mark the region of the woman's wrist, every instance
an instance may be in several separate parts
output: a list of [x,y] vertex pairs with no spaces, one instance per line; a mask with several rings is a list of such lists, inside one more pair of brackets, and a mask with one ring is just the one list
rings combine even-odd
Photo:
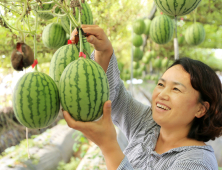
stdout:
[[107,167],[108,170],[116,170],[118,168],[125,156],[122,151],[117,141],[116,141],[100,147],[101,150],[103,155],[104,155],[105,160]]
[[104,70],[106,72],[108,68],[109,62],[113,53],[113,51],[112,44],[107,50],[103,51],[99,51],[95,50],[95,60]]

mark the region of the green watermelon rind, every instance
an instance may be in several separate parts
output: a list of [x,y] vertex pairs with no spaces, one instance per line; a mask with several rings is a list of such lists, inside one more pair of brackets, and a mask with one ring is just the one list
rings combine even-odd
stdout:
[[165,44],[169,42],[172,39],[174,31],[174,28],[172,20],[167,16],[165,15],[159,15],[161,16],[156,16],[153,20],[150,27],[150,36],[153,41],[158,44]]
[[205,34],[205,30],[202,24],[198,23],[194,23],[196,24],[193,24],[187,28],[185,35],[185,39],[188,44],[191,45],[198,45],[202,43],[204,41],[206,33]]
[[64,110],[68,111],[73,118],[78,121],[88,122],[89,121],[93,121],[98,119],[102,116],[104,103],[109,99],[109,86],[107,78],[105,73],[101,66],[94,61],[90,59],[79,58],[81,59],[76,60],[72,62],[66,67],[61,76],[59,84],[59,92],[61,104]]
[[62,26],[60,24],[56,23],[51,23],[47,25],[44,29],[42,35],[42,40],[44,45],[49,48],[53,49],[57,49],[64,45],[66,40],[66,33]]
[[154,0],[155,2],[155,3],[160,10],[167,15],[174,16],[183,16],[188,14],[197,8],[201,1],[202,0],[182,0],[184,1],[178,0]]
[[[60,78],[64,70],[68,64],[75,60],[79,59],[79,53],[80,49],[79,46],[68,44],[70,45],[65,45],[59,48],[54,54],[51,60],[49,72],[50,77],[54,80],[58,88],[59,88],[59,84]],[[91,51],[90,46],[88,42],[87,42],[82,45],[84,45],[84,49],[86,49],[87,53],[88,53],[87,58],[89,58],[91,53]]]
[[60,109],[59,92],[57,87],[55,83],[50,76],[44,73],[38,72],[30,72],[32,73],[27,73],[22,77],[20,78],[15,87],[13,94],[13,100],[12,98],[13,105],[13,109],[16,117],[21,124],[28,128],[33,129],[37,129],[44,128],[50,125],[55,120],[58,115]]

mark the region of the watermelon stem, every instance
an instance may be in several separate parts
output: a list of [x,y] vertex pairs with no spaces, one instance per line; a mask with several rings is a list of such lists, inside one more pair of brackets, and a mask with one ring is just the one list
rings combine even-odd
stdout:
[[[81,24],[81,7],[79,7],[79,21],[80,25],[79,29],[79,33],[80,47],[80,52],[83,52],[83,44],[82,37]],[[79,0],[80,4],[80,6],[82,6],[81,1],[82,0]]]
[[[1,17],[2,18],[4,23],[10,28],[14,30],[18,31],[18,29],[12,26],[7,22],[3,16],[2,14]],[[24,31],[21,32],[31,34],[33,35],[33,31],[31,32],[22,30]]]
[[75,27],[80,27],[80,25],[73,16],[71,10],[67,9],[65,5],[60,4],[58,1],[54,0],[52,1],[59,6],[59,7],[63,9],[63,10],[67,15],[70,20]]
[[[38,14],[39,13],[35,12],[36,17],[35,18],[35,28],[34,41],[34,60],[38,59],[37,58],[37,51],[36,38],[36,33],[38,25]],[[39,71],[37,69],[37,64],[35,67],[35,71]]]

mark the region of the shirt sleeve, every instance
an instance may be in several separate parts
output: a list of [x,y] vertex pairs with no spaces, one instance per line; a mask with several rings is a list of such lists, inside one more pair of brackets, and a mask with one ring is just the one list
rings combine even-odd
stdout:
[[[118,68],[118,65],[116,57],[114,52],[113,51],[106,74],[108,79],[109,85],[110,94],[110,98],[109,98],[112,102],[112,115],[111,115],[113,123],[119,128],[120,128],[128,140],[129,141],[135,136],[139,133],[138,132],[145,128],[153,126],[155,124],[152,118],[151,110],[149,106],[141,103],[134,99],[131,95],[126,89],[121,79],[120,78],[120,72]],[[94,51],[91,56],[91,59],[95,60],[94,59]]]
[[169,169],[170,170],[218,170],[216,169],[206,165],[204,162],[200,161],[182,161],[178,162]]
[[141,169],[133,169],[133,168],[130,163],[126,156],[124,158],[117,169],[118,170],[143,170]]

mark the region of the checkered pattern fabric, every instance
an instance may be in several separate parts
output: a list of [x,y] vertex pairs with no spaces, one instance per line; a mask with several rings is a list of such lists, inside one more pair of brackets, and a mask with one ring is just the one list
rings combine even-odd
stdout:
[[[150,107],[143,104],[134,99],[128,92],[125,88],[123,83],[120,77],[120,73],[114,51],[113,53],[106,74],[109,82],[110,94],[110,99],[112,102],[112,119],[114,124],[123,132],[127,139],[129,144],[125,149],[124,152],[125,157],[122,161],[117,170],[186,170],[217,170],[218,166],[214,152],[213,148],[209,145],[203,146],[187,146],[175,148],[168,151],[162,154],[159,154],[154,151],[157,140],[160,130],[160,126],[156,124],[152,117],[152,112]],[[91,56],[94,61],[94,51]]]

